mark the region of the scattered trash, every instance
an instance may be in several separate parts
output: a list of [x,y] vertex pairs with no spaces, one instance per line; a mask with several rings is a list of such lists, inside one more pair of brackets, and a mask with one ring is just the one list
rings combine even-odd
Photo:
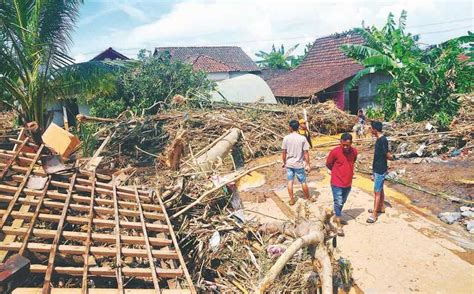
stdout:
[[63,171],[69,170],[70,166],[65,165],[62,160],[61,156],[57,155],[46,155],[41,157],[41,160],[42,166],[44,170],[47,174],[54,174]]
[[33,175],[28,178],[27,187],[28,188],[34,190],[43,190],[47,182],[48,178],[49,177],[44,177]]
[[438,217],[440,220],[448,224],[452,224],[458,221],[462,216],[460,212],[446,212],[438,214]]
[[80,143],[79,138],[67,131],[52,122],[49,127],[45,131],[42,136],[42,140],[47,147],[51,149],[64,158],[68,158],[71,153],[76,150],[76,149]]
[[220,235],[218,231],[215,231],[209,241],[210,247],[211,248],[213,252],[217,252],[218,248],[219,250],[219,244],[220,246],[221,239]]
[[282,245],[269,245],[266,250],[270,257],[273,258],[278,257],[283,254],[286,250],[286,247]]
[[467,230],[471,233],[474,233],[474,220],[469,220],[466,225]]
[[461,213],[462,216],[466,218],[474,218],[474,211],[468,210],[470,211],[465,211]]

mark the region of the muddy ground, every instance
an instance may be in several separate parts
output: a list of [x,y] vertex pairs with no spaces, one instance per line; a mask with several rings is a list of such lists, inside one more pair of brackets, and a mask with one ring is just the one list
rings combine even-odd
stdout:
[[[435,213],[440,207],[452,205],[431,196],[418,194],[395,185],[388,185],[386,189],[387,199],[386,213],[373,225],[365,223],[368,216],[367,209],[372,206],[372,181],[364,174],[356,173],[352,190],[343,212],[343,218],[349,223],[344,229],[347,236],[337,239],[336,256],[347,258],[351,261],[355,283],[363,293],[406,293],[410,292],[429,293],[471,293],[474,288],[474,238],[460,225],[447,225],[438,220]],[[250,215],[262,222],[288,221],[289,214],[295,214],[299,205],[308,206],[310,212],[332,206],[332,199],[329,182],[330,177],[323,167],[326,151],[311,151],[312,165],[317,167],[310,172],[308,179],[311,193],[319,195],[316,203],[310,203],[303,200],[299,185],[295,185],[298,203],[291,207],[286,204],[289,199],[285,186],[285,172],[283,168],[276,166],[261,170],[242,180],[240,196],[245,199],[244,206]],[[277,155],[272,157],[257,159],[252,166],[279,159]]]

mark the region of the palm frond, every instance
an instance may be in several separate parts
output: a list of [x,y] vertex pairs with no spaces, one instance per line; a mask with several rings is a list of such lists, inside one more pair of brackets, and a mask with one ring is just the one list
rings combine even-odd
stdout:
[[372,67],[377,66],[383,68],[398,68],[399,66],[396,61],[395,61],[386,55],[380,54],[378,55],[374,55],[367,58],[362,61],[362,64],[367,67]]
[[399,20],[399,24],[398,29],[399,29],[401,33],[403,33],[406,27],[407,13],[407,12],[408,11],[402,10]]
[[377,56],[383,54],[381,52],[373,48],[369,47],[365,45],[355,44],[342,44],[340,48],[347,56],[361,62],[366,59],[372,56]]

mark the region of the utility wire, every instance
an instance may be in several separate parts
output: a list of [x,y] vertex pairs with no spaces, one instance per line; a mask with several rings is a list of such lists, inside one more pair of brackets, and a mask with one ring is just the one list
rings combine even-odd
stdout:
[[[325,34],[323,35],[309,35],[292,37],[288,37],[267,39],[258,39],[238,41],[233,42],[217,43],[208,43],[202,46],[218,46],[216,45],[226,46],[238,44],[243,44],[261,42],[265,42],[286,41],[291,40],[312,39],[312,40],[329,35]],[[464,22],[474,20],[474,18],[464,18],[466,19],[453,20],[442,22],[433,23],[413,26],[407,26],[407,28],[434,26],[438,25],[451,23]],[[425,32],[418,33],[415,35],[425,35],[432,34],[449,32],[464,29],[474,28],[472,25],[463,27],[444,30]],[[137,50],[143,49],[143,47],[134,47],[130,48],[116,48],[116,50],[124,51],[128,51]],[[97,54],[103,52],[103,50],[98,51],[92,51],[81,54],[86,55]],[[166,47],[165,45],[161,47]]]

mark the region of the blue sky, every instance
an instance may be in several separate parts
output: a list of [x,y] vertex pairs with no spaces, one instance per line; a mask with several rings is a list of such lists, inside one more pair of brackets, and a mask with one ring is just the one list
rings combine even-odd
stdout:
[[272,44],[283,44],[288,47],[297,44],[302,44],[295,53],[299,53],[307,42],[313,42],[315,38],[359,26],[364,21],[365,25],[382,25],[390,11],[398,15],[403,8],[408,11],[408,27],[411,32],[421,34],[421,42],[428,44],[437,43],[474,30],[474,9],[472,1],[443,1],[421,0],[380,1],[320,0],[307,1],[295,0],[186,0],[181,1],[161,0],[144,0],[138,1],[116,0],[112,1],[100,0],[86,1],[81,10],[70,53],[78,62],[90,59],[105,49],[111,47],[134,59],[140,47],[151,50],[159,46],[196,46],[233,45],[240,46],[253,58],[258,50],[269,50]]

